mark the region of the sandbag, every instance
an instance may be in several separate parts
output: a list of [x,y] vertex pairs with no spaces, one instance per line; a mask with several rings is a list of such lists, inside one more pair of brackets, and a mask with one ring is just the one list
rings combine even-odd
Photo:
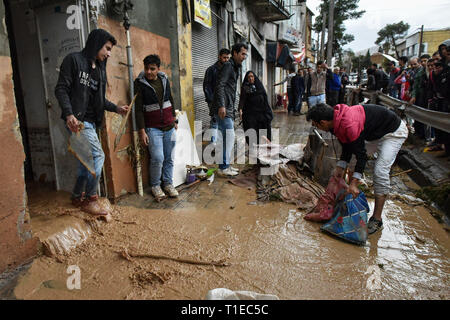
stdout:
[[338,178],[332,175],[330,179],[325,192],[319,199],[317,204],[313,210],[304,217],[305,220],[319,222],[323,222],[327,221],[331,219],[334,211],[335,204],[335,200],[338,193],[342,190],[346,190],[348,186],[343,178]]
[[[322,231],[330,233],[342,239],[358,245],[365,245],[368,235],[368,230],[367,226],[369,207],[367,200],[363,192],[360,192],[358,196],[354,199],[352,194],[347,194],[343,200],[337,201],[332,219],[321,227]],[[341,194],[340,192],[336,197],[339,198]]]

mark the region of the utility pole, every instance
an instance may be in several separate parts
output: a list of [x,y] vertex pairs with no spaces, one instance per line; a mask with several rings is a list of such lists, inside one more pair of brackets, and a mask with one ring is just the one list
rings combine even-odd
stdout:
[[334,0],[330,0],[328,23],[328,33],[327,54],[327,64],[330,68],[332,64],[332,59],[333,55],[332,55],[334,36],[333,38],[334,32]]
[[325,36],[326,22],[327,13],[325,12],[323,12],[322,30],[321,38],[320,55],[320,60],[323,60],[325,56],[324,53],[324,40]]
[[423,35],[423,33],[424,25],[421,26],[420,41],[419,48],[419,52],[418,56],[420,57],[421,56],[423,52],[422,53],[423,49],[422,51]]

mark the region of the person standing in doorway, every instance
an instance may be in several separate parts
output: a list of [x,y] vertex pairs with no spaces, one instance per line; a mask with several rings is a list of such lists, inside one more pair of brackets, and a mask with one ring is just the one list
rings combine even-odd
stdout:
[[295,102],[295,100],[292,89],[292,80],[296,75],[294,66],[289,69],[289,74],[280,82],[273,85],[276,86],[281,85],[287,82],[287,87],[288,105],[288,114],[292,111],[293,113]]
[[94,162],[95,176],[89,172],[83,164],[79,162],[76,182],[71,197],[73,205],[88,213],[95,215],[106,215],[110,212],[99,203],[98,199],[97,188],[101,175],[105,157],[95,129],[102,126],[105,110],[125,115],[130,107],[126,106],[119,107],[105,98],[107,78],[106,73],[106,64],[113,47],[117,42],[111,34],[102,29],[94,29],[89,35],[85,47],[82,51],[68,54],[62,62],[58,79],[55,89],[55,95],[62,110],[62,117],[72,134],[81,134],[89,143],[89,147],[92,152]]
[[292,92],[294,99],[295,102],[294,107],[294,116],[298,116],[301,115],[302,102],[302,98],[304,94],[305,90],[305,85],[304,78],[303,69],[299,68],[297,74],[292,80]]
[[159,56],[155,54],[150,54],[143,60],[144,68],[135,81],[135,87],[138,94],[136,102],[135,116],[141,142],[148,147],[150,155],[150,180],[151,192],[156,199],[160,200],[166,197],[166,193],[171,197],[177,197],[178,193],[173,184],[173,169],[174,165],[173,150],[175,148],[177,123],[175,112],[174,104],[171,92],[170,83],[165,73],[160,71],[161,60]]
[[213,104],[214,92],[215,88],[217,79],[217,75],[222,66],[226,62],[230,60],[231,54],[229,50],[224,48],[219,51],[218,61],[206,69],[203,84],[203,89],[205,97],[205,101],[207,102],[209,108],[210,122],[210,128],[213,132],[211,138],[211,142],[215,144],[217,137],[217,119],[213,113],[212,102]]
[[213,99],[213,112],[218,122],[218,129],[221,133],[221,139],[218,140],[221,144],[223,157],[219,166],[218,174],[229,176],[234,176],[238,174],[238,170],[230,166],[231,158],[231,154],[233,149],[235,136],[234,131],[235,105],[237,82],[239,78],[240,70],[242,63],[247,57],[248,46],[243,43],[238,43],[233,46],[231,51],[232,57],[228,62],[224,63],[218,74],[216,86]]

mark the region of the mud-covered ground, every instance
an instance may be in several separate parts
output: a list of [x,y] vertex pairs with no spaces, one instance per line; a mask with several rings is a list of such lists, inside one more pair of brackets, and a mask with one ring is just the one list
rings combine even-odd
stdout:
[[[397,201],[389,201],[384,212],[384,230],[370,237],[366,245],[362,247],[346,243],[319,231],[320,224],[304,221],[304,212],[296,211],[293,205],[277,202],[254,204],[255,191],[233,186],[224,179],[218,179],[210,186],[203,182],[193,191],[183,193],[179,200],[168,200],[165,205],[176,209],[145,209],[152,204],[150,195],[143,199],[133,194],[116,206],[113,222],[103,224],[81,245],[69,254],[50,258],[43,256],[35,260],[13,292],[17,299],[204,299],[209,289],[224,287],[233,290],[245,290],[276,295],[282,299],[449,299],[449,253],[450,243],[448,234],[424,207],[408,205]],[[79,266],[81,273],[81,289],[67,290],[68,267],[72,265]],[[66,193],[59,193],[54,204],[70,207]]]
[[[234,290],[244,290],[276,295],[281,299],[449,299],[450,244],[448,231],[431,215],[429,210],[415,201],[393,198],[387,202],[383,215],[384,230],[369,237],[365,246],[358,246],[344,242],[320,231],[320,224],[303,220],[305,212],[296,210],[295,205],[278,202],[257,203],[255,191],[231,185],[225,178],[216,178],[213,183],[203,182],[181,192],[179,199],[155,203],[151,196],[129,195],[116,203],[112,222],[93,222],[79,211],[71,207],[68,193],[39,191],[29,192],[29,204],[33,233],[43,238],[65,225],[76,226],[58,239],[62,244],[69,238],[88,239],[69,253],[60,253],[53,257],[41,256],[34,261],[29,269],[19,280],[11,295],[19,299],[204,299],[209,290],[222,287]],[[298,133],[307,127],[303,117],[276,116],[274,121],[280,129],[281,143],[298,143]],[[403,195],[416,186],[404,173],[391,179],[396,191]],[[67,284],[76,284],[67,269],[71,266],[79,269],[81,289],[69,290]],[[373,201],[369,200],[373,210]]]

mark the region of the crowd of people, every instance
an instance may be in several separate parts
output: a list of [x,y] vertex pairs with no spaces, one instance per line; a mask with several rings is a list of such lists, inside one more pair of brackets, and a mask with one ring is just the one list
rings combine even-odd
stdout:
[[[413,104],[426,109],[447,113],[450,113],[450,39],[443,42],[432,56],[428,54],[423,54],[418,57],[413,57],[409,59],[405,56],[400,57],[398,61],[398,67],[394,61],[388,61],[386,71],[374,64],[367,70],[368,78],[367,89],[381,91],[397,99],[404,101],[408,106]],[[411,129],[417,138],[421,139],[428,147],[428,151],[445,151],[442,156],[446,157],[450,156],[450,134],[441,130],[415,120]]]

